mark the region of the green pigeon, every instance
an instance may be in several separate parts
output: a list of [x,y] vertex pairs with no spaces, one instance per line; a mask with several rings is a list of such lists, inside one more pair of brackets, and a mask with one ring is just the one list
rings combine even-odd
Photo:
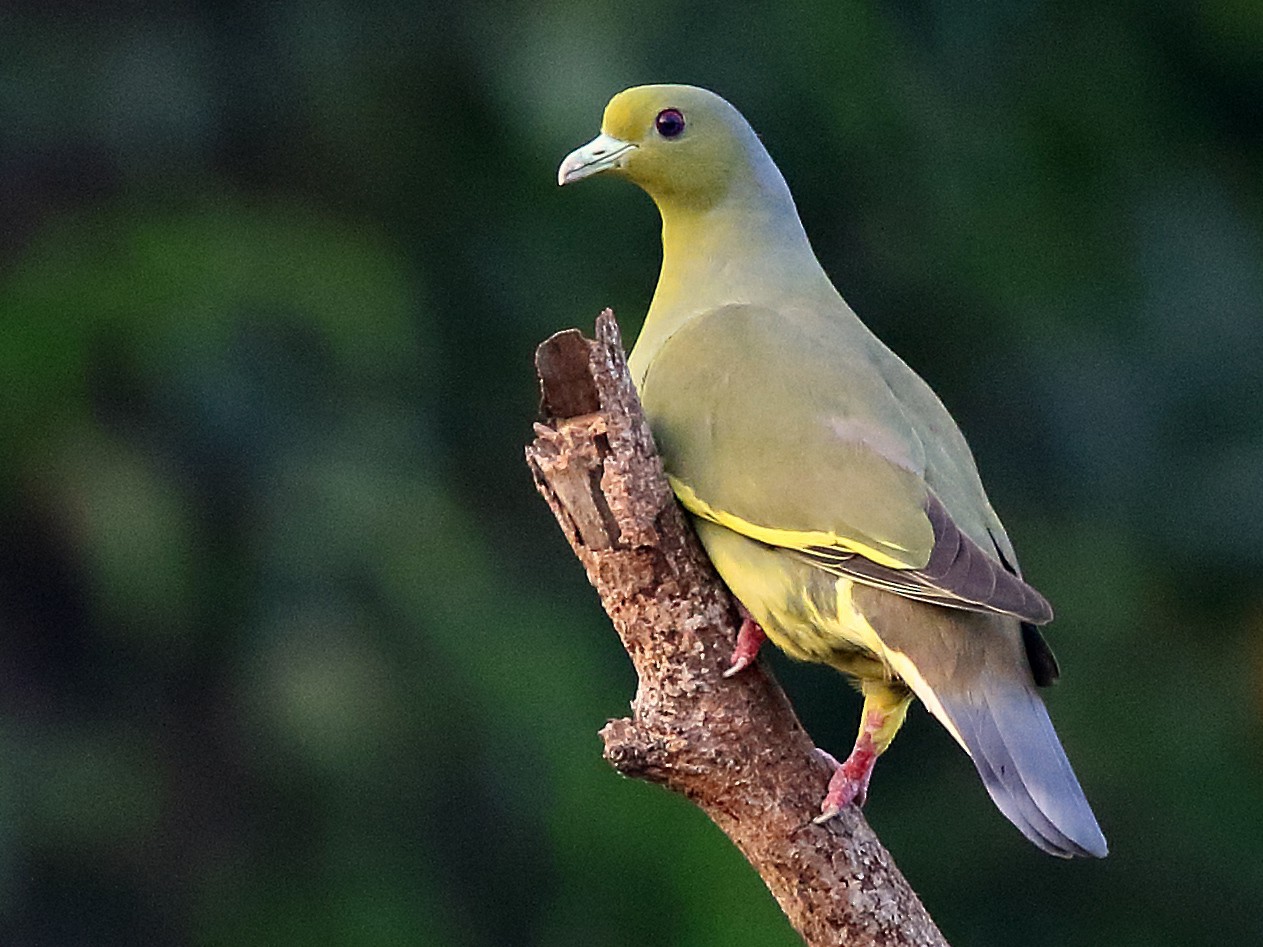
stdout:
[[828,664],[857,681],[864,699],[859,735],[850,756],[834,768],[819,822],[864,799],[875,761],[893,739],[913,698],[919,698],[971,757],[995,805],[1038,847],[1056,856],[1105,856],[1108,848],[1036,690],[1058,678],[1058,665],[1038,629],[1053,617],[1047,600],[1023,579],[1012,544],[985,494],[966,439],[931,388],[868,330],[839,294],[814,255],[786,182],[755,132],[735,108],[712,92],[680,84],[629,88],[608,102],[599,136],[566,157],[557,174],[562,185],[601,173],[626,177],[649,194],[662,214],[663,259],[657,289],[628,362],[673,489],[688,512],[715,567],[742,606],[743,619],[729,675],[753,661],[765,636],[794,658]]

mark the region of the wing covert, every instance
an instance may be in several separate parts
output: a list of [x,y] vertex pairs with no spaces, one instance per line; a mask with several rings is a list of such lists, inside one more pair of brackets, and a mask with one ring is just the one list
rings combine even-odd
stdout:
[[[956,433],[963,456],[929,471],[923,441],[887,380],[873,368],[863,346],[839,333],[837,324],[802,309],[787,313],[750,305],[731,305],[694,317],[665,342],[645,371],[640,394],[674,491],[690,512],[765,544],[785,548],[818,568],[910,598],[968,610],[1012,615],[1037,625],[1052,619],[1049,603],[1011,568],[989,524],[1003,532],[977,484],[977,500],[970,502],[977,476],[963,439]],[[955,488],[961,475],[945,484],[969,518],[963,530],[929,484],[964,468],[970,483]],[[937,427],[953,424],[940,404],[943,420],[929,420]],[[978,542],[989,540],[995,548],[987,551]]]

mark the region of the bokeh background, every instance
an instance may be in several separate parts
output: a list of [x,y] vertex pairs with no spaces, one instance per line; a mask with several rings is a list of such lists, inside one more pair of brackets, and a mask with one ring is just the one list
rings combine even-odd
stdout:
[[[657,216],[632,186],[600,179],[558,191],[557,162],[596,132],[608,96],[639,81],[695,81],[731,98],[759,129],[794,190],[821,259],[852,304],[942,395],[965,430],[1030,576],[1059,610],[1049,634],[1066,674],[1048,701],[1114,850],[1103,863],[1062,863],[1039,854],[993,809],[966,759],[921,709],[879,766],[867,815],[954,944],[1167,945],[1263,943],[1263,105],[1263,7],[1248,0],[722,3],[508,2],[7,0],[0,12],[0,937],[4,945],[790,945],[798,942],[737,852],[685,801],[618,777],[601,761],[596,729],[625,710],[634,685],[627,662],[521,462],[537,403],[530,360],[535,343],[612,305],[633,339],[657,278]],[[838,754],[850,748],[859,702],[838,677],[771,658],[815,739]]]

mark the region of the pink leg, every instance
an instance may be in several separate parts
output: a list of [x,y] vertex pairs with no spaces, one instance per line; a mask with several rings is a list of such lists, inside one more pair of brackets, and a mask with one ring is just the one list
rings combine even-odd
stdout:
[[744,608],[739,607],[743,620],[738,632],[737,642],[732,656],[730,665],[723,673],[723,677],[727,678],[735,675],[755,661],[766,636],[763,630]]
[[828,754],[818,750],[823,755],[835,766],[825,797],[821,805],[821,814],[813,821],[823,823],[833,818],[847,805],[854,802],[859,806],[863,806],[878,753],[873,736],[885,723],[885,715],[877,711],[872,711],[865,717],[865,723],[848,758],[840,764]]

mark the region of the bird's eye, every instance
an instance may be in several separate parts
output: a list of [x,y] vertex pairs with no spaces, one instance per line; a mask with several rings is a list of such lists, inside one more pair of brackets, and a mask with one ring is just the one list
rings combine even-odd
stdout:
[[685,119],[683,115],[678,109],[668,108],[657,114],[655,121],[655,127],[659,134],[666,138],[674,138],[681,134],[685,127]]

